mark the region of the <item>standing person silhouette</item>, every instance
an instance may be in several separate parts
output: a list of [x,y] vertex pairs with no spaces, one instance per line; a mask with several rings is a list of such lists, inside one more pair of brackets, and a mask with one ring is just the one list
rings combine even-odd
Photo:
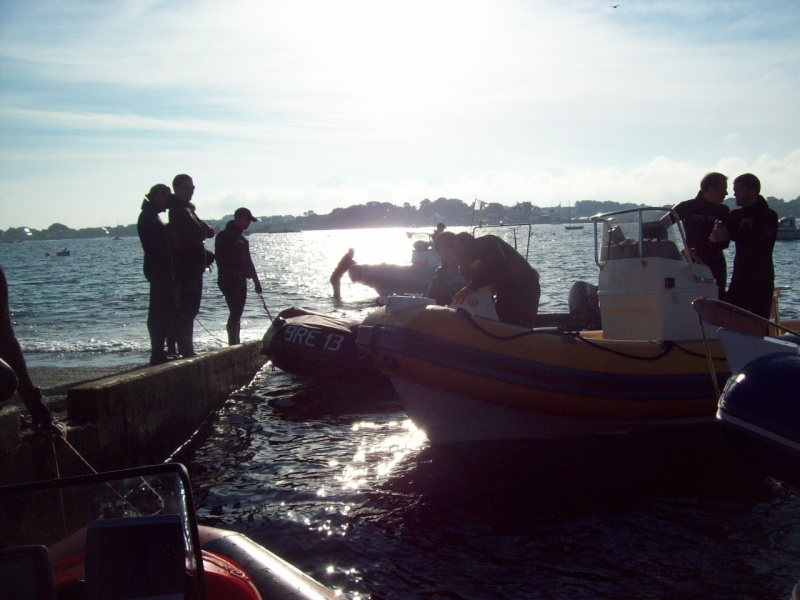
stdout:
[[178,304],[174,322],[174,329],[178,353],[184,357],[196,356],[193,343],[193,330],[194,320],[199,311],[202,295],[204,270],[213,262],[213,254],[205,249],[204,240],[213,237],[214,230],[197,216],[192,200],[195,188],[192,178],[185,174],[179,174],[173,180],[173,193],[167,201],[169,220],[167,228],[172,250],[178,296]]
[[245,307],[247,292],[247,279],[253,279],[256,294],[262,294],[262,288],[250,254],[249,243],[243,232],[247,230],[251,223],[257,221],[248,208],[238,208],[234,214],[234,219],[228,222],[223,230],[218,233],[215,239],[215,250],[218,273],[218,286],[224,297],[229,310],[229,316],[226,327],[229,345],[240,344],[241,317]]
[[700,189],[695,198],[677,204],[673,208],[682,221],[686,235],[688,247],[699,260],[710,268],[718,287],[718,298],[724,301],[727,278],[727,266],[724,252],[730,241],[714,242],[709,239],[716,221],[724,221],[731,210],[723,203],[728,193],[727,186],[727,177],[720,173],[712,172],[705,175],[700,183]]
[[174,278],[173,259],[166,227],[158,215],[166,210],[166,205],[170,195],[170,188],[164,184],[156,184],[150,190],[142,204],[140,215],[137,222],[137,230],[144,254],[143,272],[150,285],[150,291],[147,324],[151,345],[150,365],[164,364],[168,359],[166,347],[176,308],[176,292]]
[[775,241],[777,236],[778,220],[777,213],[768,207],[766,200],[760,195],[761,185],[759,179],[753,174],[747,173],[734,178],[733,189],[737,204],[740,208],[732,211],[724,221],[718,221],[710,235],[712,242],[731,240],[735,243],[734,265],[730,284],[726,296],[728,302],[762,317],[769,318],[771,311],[774,286],[774,268],[772,256]]

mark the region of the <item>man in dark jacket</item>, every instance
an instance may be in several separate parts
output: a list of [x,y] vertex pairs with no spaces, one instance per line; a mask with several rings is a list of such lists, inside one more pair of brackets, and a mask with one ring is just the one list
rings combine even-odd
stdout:
[[203,280],[203,273],[213,260],[213,255],[205,249],[204,240],[213,237],[214,233],[213,229],[196,215],[195,207],[191,202],[195,188],[191,177],[181,173],[173,179],[173,192],[167,202],[169,221],[167,229],[172,251],[178,297],[178,304],[174,322],[174,328],[179,354],[184,357],[195,356],[193,341],[193,328],[194,320],[199,311],[202,296]]
[[150,293],[147,322],[151,345],[150,365],[157,365],[168,361],[165,345],[169,335],[176,308],[176,295],[172,254],[166,228],[158,215],[166,210],[166,204],[170,194],[170,188],[164,184],[156,184],[151,189],[143,202],[137,224],[137,230],[144,253],[143,272],[150,285]]
[[495,235],[487,235],[476,238],[465,232],[457,234],[445,231],[438,235],[434,241],[434,251],[447,265],[458,265],[462,274],[470,283],[453,296],[452,303],[459,304],[479,288],[490,284],[494,286],[495,296],[495,308],[500,321],[528,328],[534,327],[540,298],[539,273],[513,247]]
[[256,220],[248,208],[240,208],[235,211],[233,220],[228,222],[225,228],[217,234],[215,241],[215,254],[218,272],[218,285],[224,296],[229,309],[229,316],[227,324],[228,343],[232,345],[240,343],[240,322],[245,306],[247,291],[247,279],[253,279],[256,294],[262,294],[262,288],[250,254],[249,243],[242,233]]
[[699,260],[709,267],[717,283],[719,299],[724,300],[727,277],[727,265],[723,250],[728,247],[729,242],[712,242],[709,237],[716,221],[724,221],[731,210],[723,203],[728,193],[726,176],[720,173],[713,172],[705,175],[701,181],[699,192],[695,198],[677,204],[673,209],[682,220],[686,235],[688,247],[693,250]]
[[733,189],[739,209],[733,210],[725,221],[718,222],[711,234],[712,241],[732,240],[736,246],[732,277],[726,296],[728,302],[765,318],[769,318],[771,310],[774,287],[774,269],[772,254],[777,234],[778,220],[777,213],[768,207],[766,200],[760,194],[760,182],[755,175],[747,173],[736,178],[733,183]]

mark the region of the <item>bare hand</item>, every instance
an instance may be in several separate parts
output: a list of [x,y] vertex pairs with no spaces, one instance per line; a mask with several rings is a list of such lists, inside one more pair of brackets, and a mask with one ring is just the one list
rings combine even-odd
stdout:
[[468,285],[457,292],[453,295],[452,304],[460,304],[464,302],[474,291],[472,287]]

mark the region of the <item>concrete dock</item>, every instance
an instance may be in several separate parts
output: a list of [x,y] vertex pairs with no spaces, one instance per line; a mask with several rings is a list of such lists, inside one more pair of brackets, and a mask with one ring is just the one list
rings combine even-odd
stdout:
[[64,430],[64,437],[35,434],[28,430],[21,430],[19,408],[12,406],[0,409],[0,485],[88,473],[90,467],[98,471],[118,469],[162,462],[187,441],[209,415],[220,408],[232,392],[251,382],[267,359],[260,354],[261,342],[249,342],[152,367],[148,366],[74,386],[67,390],[66,411],[57,425]]

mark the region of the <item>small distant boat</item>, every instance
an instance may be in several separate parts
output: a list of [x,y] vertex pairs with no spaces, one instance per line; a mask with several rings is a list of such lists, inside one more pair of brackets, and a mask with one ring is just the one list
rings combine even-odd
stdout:
[[63,250],[57,251],[56,256],[70,256],[71,252],[70,250],[65,247]]
[[570,206],[568,203],[568,215],[567,224],[563,226],[565,230],[580,230],[584,228],[584,225],[580,224],[575,224],[572,219]]
[[777,240],[796,240],[800,239],[800,229],[797,225],[797,218],[790,216],[779,219],[777,235]]

